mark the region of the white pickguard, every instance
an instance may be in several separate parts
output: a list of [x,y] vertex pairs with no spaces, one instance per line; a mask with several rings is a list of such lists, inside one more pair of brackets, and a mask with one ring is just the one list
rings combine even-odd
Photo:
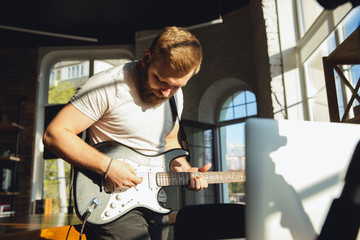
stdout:
[[170,212],[171,210],[162,207],[158,202],[158,194],[161,188],[157,186],[156,179],[156,172],[163,172],[166,170],[164,164],[159,163],[160,166],[147,166],[141,165],[137,163],[127,159],[122,158],[116,160],[123,161],[131,165],[135,170],[136,175],[143,178],[142,183],[132,188],[125,190],[115,189],[115,191],[111,193],[111,195],[106,207],[101,214],[101,219],[107,221],[116,218],[121,215],[136,207],[145,207],[156,212],[166,214]]

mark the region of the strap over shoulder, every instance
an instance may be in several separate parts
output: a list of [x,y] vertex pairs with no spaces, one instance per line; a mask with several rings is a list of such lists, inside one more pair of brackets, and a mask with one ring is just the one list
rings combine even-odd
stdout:
[[188,161],[190,161],[190,152],[186,135],[180,118],[179,118],[177,109],[175,97],[173,95],[169,100],[170,105],[174,123],[177,119],[179,123],[179,132],[178,139],[181,146],[181,147],[189,152],[189,156],[187,158]]

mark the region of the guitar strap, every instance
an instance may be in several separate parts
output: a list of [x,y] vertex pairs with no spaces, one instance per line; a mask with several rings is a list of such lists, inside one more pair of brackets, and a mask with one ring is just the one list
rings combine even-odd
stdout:
[[190,153],[187,138],[185,133],[184,128],[178,114],[175,98],[173,95],[169,100],[170,105],[174,123],[177,119],[179,123],[179,132],[178,139],[181,146],[184,150],[188,151],[189,155],[185,158],[189,161],[190,161]]

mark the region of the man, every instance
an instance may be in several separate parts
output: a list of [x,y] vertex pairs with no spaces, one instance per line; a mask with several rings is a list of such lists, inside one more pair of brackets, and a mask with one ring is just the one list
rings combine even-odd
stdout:
[[[58,156],[75,166],[93,171],[105,177],[106,182],[114,187],[125,189],[134,187],[142,182],[142,178],[138,177],[131,166],[121,161],[114,161],[109,157],[87,144],[76,135],[89,128],[90,145],[105,141],[115,141],[147,155],[158,154],[167,150],[180,147],[177,137],[180,124],[174,123],[168,100],[173,95],[177,101],[179,114],[181,114],[183,98],[181,88],[186,85],[190,78],[199,71],[202,59],[202,50],[198,39],[185,29],[176,27],[167,27],[162,30],[154,40],[150,48],[145,50],[142,60],[128,63],[102,72],[92,77],[84,84],[70,101],[58,114],[49,125],[43,137],[44,145]],[[136,209],[105,226],[88,226],[87,239],[166,239],[168,230],[168,217]],[[171,170],[177,172],[203,172],[210,169],[211,163],[199,168],[192,168],[185,158],[178,158],[171,162]],[[203,177],[196,177],[191,179],[188,189],[198,191],[209,186]]]

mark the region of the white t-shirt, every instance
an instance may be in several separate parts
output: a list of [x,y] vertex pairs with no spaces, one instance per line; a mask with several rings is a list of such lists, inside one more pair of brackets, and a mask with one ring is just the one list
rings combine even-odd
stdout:
[[[165,138],[170,132],[174,126],[169,100],[156,107],[150,106],[142,101],[136,86],[138,75],[135,62],[132,62],[117,66],[99,73],[95,75],[85,82],[70,101],[75,107],[87,116],[96,122],[89,128],[90,144],[93,144],[105,141],[115,141],[120,143],[144,154],[150,155],[162,153],[165,148]],[[179,116],[181,116],[183,105],[183,96],[182,91],[180,88],[175,95]]]

